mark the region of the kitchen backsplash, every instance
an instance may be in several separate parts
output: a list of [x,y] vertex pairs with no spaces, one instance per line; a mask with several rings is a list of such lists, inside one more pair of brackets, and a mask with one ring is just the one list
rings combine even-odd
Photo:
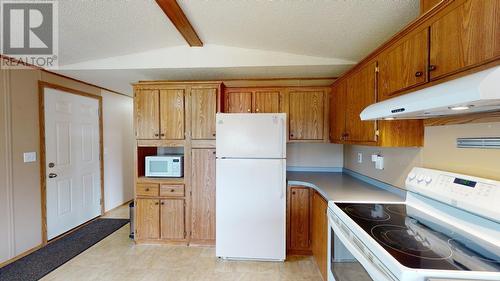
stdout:
[[324,143],[289,143],[287,146],[287,167],[291,167],[316,168],[320,169],[341,168],[343,167],[343,145]]
[[[456,139],[460,137],[500,137],[500,122],[490,123],[437,126],[425,127],[425,143],[423,148],[382,148],[352,145],[344,145],[344,167],[354,171],[390,184],[403,188],[405,178],[412,167],[417,166],[444,170],[493,179],[500,180],[500,149],[484,149],[456,148]],[[372,154],[381,154],[384,158],[384,170],[377,170],[370,159]],[[358,153],[363,153],[363,162],[358,164]]]

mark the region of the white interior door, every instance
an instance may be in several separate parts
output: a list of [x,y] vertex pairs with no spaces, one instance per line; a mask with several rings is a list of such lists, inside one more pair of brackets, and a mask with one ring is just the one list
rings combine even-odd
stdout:
[[217,237],[216,246],[216,255],[224,258],[271,260],[285,260],[285,240],[285,216],[286,206],[285,201],[286,185],[285,178],[286,160],[282,159],[216,159],[216,233]]
[[47,231],[48,239],[51,239],[101,214],[100,160],[99,155],[100,148],[99,113],[99,103],[97,99],[72,94],[49,88],[45,88],[44,102],[45,110],[46,189]]

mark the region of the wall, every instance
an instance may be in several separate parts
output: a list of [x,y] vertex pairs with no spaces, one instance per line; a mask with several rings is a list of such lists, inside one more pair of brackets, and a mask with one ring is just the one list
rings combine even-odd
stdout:
[[[0,258],[0,263],[40,245],[42,241],[41,226],[40,164],[39,138],[38,93],[38,81],[40,80],[97,95],[101,95],[101,89],[53,74],[36,69],[9,70],[1,69],[0,82],[0,206]],[[109,174],[105,169],[104,177],[109,179],[125,177],[122,182],[132,181],[127,178],[133,174],[126,169],[126,163],[120,164],[124,171],[111,170]],[[37,152],[37,161],[32,163],[23,163],[23,152]],[[114,111],[120,116],[114,116],[115,119],[122,118],[131,124],[132,111],[127,115],[122,112]],[[125,188],[130,189],[123,192],[123,199],[130,195],[132,191],[132,187],[126,184]],[[127,132],[130,130],[124,130],[123,136],[130,136],[130,142],[133,137]],[[122,147],[125,148],[128,144],[125,140]],[[112,157],[112,161],[116,162],[118,158]],[[113,204],[118,204],[116,197]],[[131,103],[132,99],[125,97]],[[117,153],[113,149],[111,153]],[[106,108],[111,106],[107,104]]]
[[343,167],[343,145],[324,143],[289,143],[287,146],[287,167],[300,168],[314,168],[318,169],[331,168],[339,168]]
[[[456,137],[500,137],[500,122],[494,123],[437,126],[425,127],[425,145],[421,148],[380,148],[344,145],[344,166],[349,169],[393,185],[403,188],[405,178],[412,167],[417,166],[444,170],[493,179],[500,180],[500,149],[461,149],[456,147]],[[381,153],[384,157],[385,170],[376,170],[370,160],[370,154]],[[363,153],[364,159],[362,164],[357,163],[357,152]]]
[[103,118],[104,122],[103,126],[104,142],[104,167],[105,175],[104,179],[105,193],[105,207],[106,211],[110,210],[128,201],[132,200],[133,196],[134,170],[134,164],[133,153],[134,149],[133,114],[133,98],[119,95],[102,90],[103,102]]

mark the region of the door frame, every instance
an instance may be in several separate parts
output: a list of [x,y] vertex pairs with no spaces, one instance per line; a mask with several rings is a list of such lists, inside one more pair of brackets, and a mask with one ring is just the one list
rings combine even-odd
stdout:
[[38,85],[39,113],[39,129],[40,151],[40,177],[41,199],[41,208],[42,222],[41,226],[42,238],[42,245],[46,245],[48,243],[47,234],[47,227],[46,188],[47,190],[46,181],[46,154],[45,147],[46,143],[45,138],[45,106],[44,101],[45,93],[45,89],[52,89],[61,91],[67,94],[72,94],[95,99],[98,100],[99,112],[99,152],[100,164],[101,208],[101,216],[105,213],[104,198],[104,172],[103,124],[102,101],[102,96],[97,95],[62,86],[39,80]]

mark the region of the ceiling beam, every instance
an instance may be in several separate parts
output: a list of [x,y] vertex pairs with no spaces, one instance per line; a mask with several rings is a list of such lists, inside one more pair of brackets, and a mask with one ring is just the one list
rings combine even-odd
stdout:
[[196,32],[182,10],[176,1],[177,0],[156,0],[157,3],[171,21],[187,42],[191,47],[202,47],[203,43],[198,36]]

